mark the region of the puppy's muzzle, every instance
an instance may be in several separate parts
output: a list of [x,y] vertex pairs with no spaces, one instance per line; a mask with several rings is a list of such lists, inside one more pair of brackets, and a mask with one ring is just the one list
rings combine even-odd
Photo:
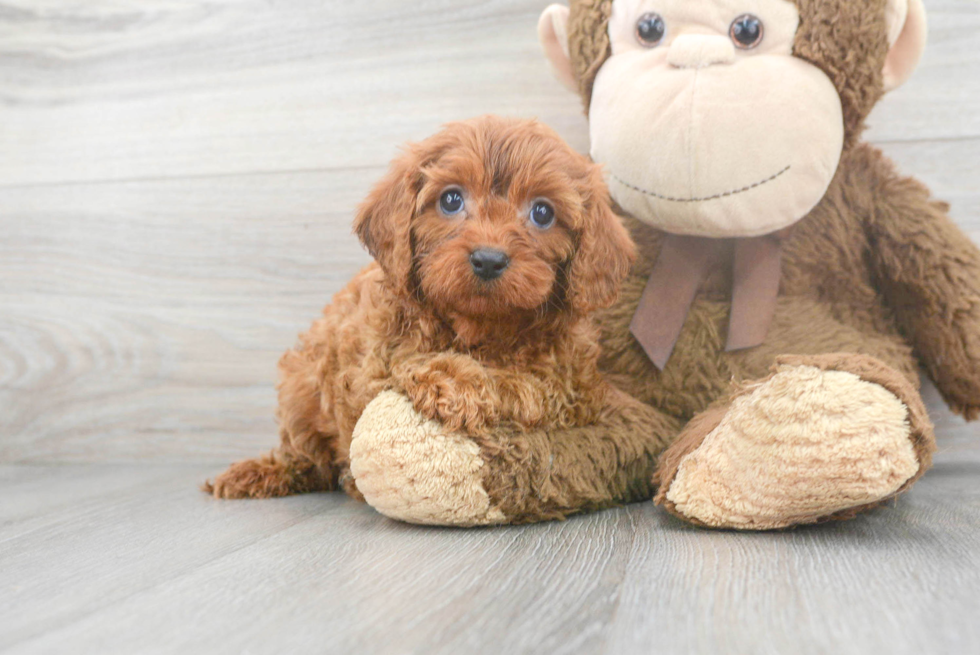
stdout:
[[507,254],[499,250],[487,248],[480,248],[472,252],[469,259],[471,264],[472,269],[475,275],[485,281],[490,281],[500,277],[509,264],[510,260]]

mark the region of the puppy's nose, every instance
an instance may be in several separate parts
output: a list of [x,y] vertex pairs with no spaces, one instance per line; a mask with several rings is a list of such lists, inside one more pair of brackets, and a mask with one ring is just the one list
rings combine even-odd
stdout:
[[480,248],[472,252],[469,259],[474,273],[483,280],[488,281],[498,278],[508,266],[510,261],[507,254],[499,250],[487,248]]

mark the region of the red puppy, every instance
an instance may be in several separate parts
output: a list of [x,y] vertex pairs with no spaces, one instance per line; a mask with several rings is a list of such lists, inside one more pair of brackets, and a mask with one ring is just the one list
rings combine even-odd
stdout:
[[635,256],[632,241],[612,210],[600,169],[569,148],[552,130],[537,122],[487,117],[452,124],[423,142],[408,146],[360,208],[353,228],[376,259],[346,286],[280,363],[279,410],[281,445],[265,457],[236,463],[205,488],[221,498],[264,497],[335,488],[340,481],[353,493],[347,470],[352,429],[368,403],[383,389],[405,392],[419,412],[451,429],[480,433],[504,422],[522,429],[545,425],[568,427],[595,422],[609,392],[597,369],[597,335],[588,315],[613,302]]

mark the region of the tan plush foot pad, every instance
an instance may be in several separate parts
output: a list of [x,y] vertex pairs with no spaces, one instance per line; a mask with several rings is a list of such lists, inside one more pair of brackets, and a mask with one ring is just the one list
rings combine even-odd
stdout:
[[681,458],[675,474],[663,476],[670,486],[657,497],[675,514],[701,525],[741,529],[772,529],[813,522],[855,508],[869,506],[903,490],[930,461],[931,430],[916,392],[911,388],[908,405],[885,386],[905,396],[904,380],[881,380],[886,386],[818,360],[811,365],[782,361],[772,376],[735,397],[727,411],[715,411],[705,427],[708,435]]
[[350,469],[358,489],[370,505],[385,516],[412,523],[439,525],[474,526],[506,522],[503,513],[492,507],[482,482],[482,469],[485,464],[476,443],[457,433],[447,433],[439,423],[421,417],[406,397],[394,391],[382,392],[368,405],[354,429],[350,452]]

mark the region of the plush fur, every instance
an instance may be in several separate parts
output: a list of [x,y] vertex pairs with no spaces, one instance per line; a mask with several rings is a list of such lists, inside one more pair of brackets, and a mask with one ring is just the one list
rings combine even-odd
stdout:
[[[493,448],[492,429],[515,434],[542,427],[571,428],[596,423],[612,403],[609,389],[598,372],[597,332],[588,316],[613,301],[635,255],[625,228],[612,212],[600,169],[570,149],[554,132],[539,123],[486,117],[451,125],[422,143],[409,146],[361,207],[353,228],[377,260],[348,284],[280,362],[279,411],[281,444],[271,455],[234,464],[206,488],[223,498],[264,497],[335,488],[340,482],[356,494],[347,474],[352,430],[368,403],[386,389],[406,394],[418,412],[452,430],[463,430]],[[502,276],[487,283],[471,270],[470,254],[481,246],[504,250],[511,260]],[[543,197],[555,208],[556,224],[542,231],[527,218],[532,202]],[[446,216],[438,210],[439,197],[448,186],[462,189],[466,206],[459,216]],[[510,449],[500,460],[521,459]]]

